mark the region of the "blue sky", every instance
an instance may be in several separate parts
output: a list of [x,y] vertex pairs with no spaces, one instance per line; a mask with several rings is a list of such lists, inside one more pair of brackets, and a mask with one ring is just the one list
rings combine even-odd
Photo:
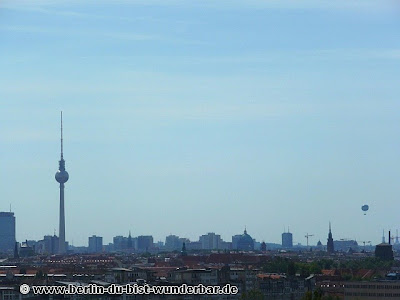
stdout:
[[[2,166],[0,172],[1,210],[8,210],[10,202],[17,218],[17,240],[39,239],[58,230],[58,188],[54,177],[59,157],[59,111],[64,111],[66,169],[71,173],[66,188],[66,238],[75,245],[86,245],[88,235],[97,234],[109,243],[115,235],[153,234],[157,241],[172,233],[194,240],[206,232],[215,231],[227,240],[247,227],[249,233],[259,241],[278,242],[284,226],[290,226],[295,242],[305,243],[306,232],[316,234],[309,243],[326,242],[328,222],[332,222],[334,237],[380,242],[382,229],[398,229],[400,161],[399,122],[400,29],[399,6],[395,1],[245,1],[6,1],[0,2],[0,149]],[[370,204],[370,212],[365,217],[360,210],[362,204]]]

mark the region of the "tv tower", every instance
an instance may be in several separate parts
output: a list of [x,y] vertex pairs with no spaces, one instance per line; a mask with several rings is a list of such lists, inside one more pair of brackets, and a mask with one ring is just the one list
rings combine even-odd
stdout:
[[61,114],[61,157],[59,163],[59,170],[56,172],[55,177],[56,181],[60,184],[60,206],[59,229],[59,254],[63,254],[66,252],[65,233],[65,224],[64,201],[64,183],[68,181],[69,177],[68,173],[65,169],[65,161],[63,157],[63,132],[62,111]]

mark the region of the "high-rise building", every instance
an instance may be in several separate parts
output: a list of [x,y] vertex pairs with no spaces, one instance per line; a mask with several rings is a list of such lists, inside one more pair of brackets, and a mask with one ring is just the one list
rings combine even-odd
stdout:
[[331,228],[331,224],[329,221],[329,230],[327,242],[327,252],[331,254],[334,253],[334,244],[332,236]]
[[116,251],[120,251],[124,250],[128,248],[128,238],[121,236],[116,236],[113,238],[114,250]]
[[65,228],[65,222],[64,199],[64,184],[68,181],[69,177],[68,173],[65,169],[65,161],[63,158],[63,130],[62,115],[61,111],[61,157],[59,163],[59,170],[56,172],[55,177],[56,181],[60,184],[60,200],[59,233],[59,245],[58,250],[60,254],[66,253]]
[[153,237],[151,236],[138,236],[137,239],[137,250],[140,252],[147,252],[153,249]]
[[172,251],[176,250],[180,250],[182,247],[183,243],[179,237],[180,236],[172,235],[168,235],[170,236],[166,236],[165,242],[165,246],[166,250]]
[[103,251],[103,238],[95,235],[92,235],[94,236],[88,238],[88,251],[91,253],[98,253]]
[[15,217],[13,212],[0,212],[0,252],[2,252],[13,253],[15,246],[16,241],[15,234]]
[[238,243],[239,241],[242,236],[243,235],[240,234],[232,236],[232,249],[237,250],[238,248]]
[[289,232],[286,232],[282,233],[282,247],[285,248],[292,248],[293,246],[293,234],[288,231]]
[[203,249],[222,249],[222,240],[220,236],[220,235],[213,233],[208,233],[208,234],[200,236],[199,241],[201,242],[202,248]]
[[44,251],[41,253],[51,254],[55,254],[59,253],[59,239],[56,235],[50,236],[52,235],[45,235],[43,239],[44,248],[42,250]]

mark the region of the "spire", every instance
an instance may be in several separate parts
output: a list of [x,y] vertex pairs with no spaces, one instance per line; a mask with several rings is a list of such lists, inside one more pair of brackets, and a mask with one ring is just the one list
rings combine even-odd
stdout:
[[334,245],[331,229],[331,222],[329,222],[329,230],[327,244],[327,251],[329,254],[333,254],[334,252]]
[[61,171],[65,171],[65,161],[63,157],[63,115],[61,110],[61,124],[60,128],[61,134],[61,157],[59,163],[59,170]]
[[127,248],[132,250],[133,246],[133,243],[131,235],[131,230],[129,230],[129,235],[127,239]]
[[181,252],[181,256],[187,256],[187,253],[186,244],[184,241],[183,243]]
[[63,123],[62,114],[62,110],[61,112],[61,160],[63,160]]

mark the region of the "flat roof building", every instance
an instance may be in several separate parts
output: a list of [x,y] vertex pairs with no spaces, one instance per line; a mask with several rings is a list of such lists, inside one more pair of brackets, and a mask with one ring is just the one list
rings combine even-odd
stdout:
[[15,246],[16,241],[15,234],[16,236],[15,223],[15,217],[13,212],[0,212],[0,252],[11,253],[13,253]]

